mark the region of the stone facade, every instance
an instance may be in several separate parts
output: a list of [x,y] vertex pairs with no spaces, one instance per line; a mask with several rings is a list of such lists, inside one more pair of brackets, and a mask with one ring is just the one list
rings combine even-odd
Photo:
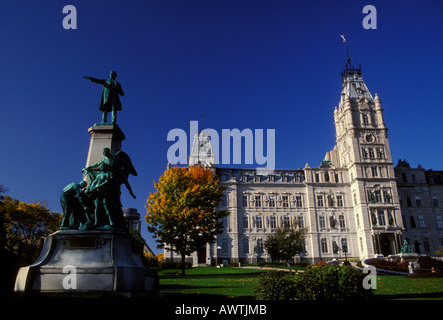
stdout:
[[411,168],[409,164],[405,161],[399,161],[395,169],[398,185],[399,200],[400,202],[404,227],[403,236],[413,247],[418,254],[433,255],[439,246],[443,246],[443,171],[426,170],[419,165],[418,168]]
[[[310,167],[307,163],[303,169],[275,170],[272,174],[264,175],[257,170],[215,167],[212,162],[201,162],[216,169],[223,185],[227,188],[221,207],[231,212],[224,222],[224,232],[218,236],[217,241],[189,257],[195,263],[214,264],[217,258],[219,262],[238,263],[251,263],[271,260],[263,247],[266,237],[277,228],[285,225],[303,227],[308,229],[304,252],[296,260],[305,259],[312,261],[351,258],[359,259],[381,255],[386,256],[400,252],[402,241],[407,238],[417,243],[421,253],[433,253],[442,241],[443,224],[439,201],[443,198],[443,184],[429,181],[437,172],[426,172],[422,169],[414,169],[398,166],[394,169],[381,102],[377,94],[373,97],[363,80],[361,69],[353,67],[348,60],[342,75],[342,89],[338,106],[334,111],[336,134],[336,144],[318,167]],[[405,207],[407,197],[415,197],[421,195],[422,207],[413,206]],[[174,260],[180,258],[171,252],[165,250],[165,258]],[[411,178],[406,182],[397,178],[404,173]],[[416,227],[410,227],[411,215],[416,220]],[[205,153],[212,149],[205,145]],[[420,228],[423,218],[425,227]],[[209,141],[205,135],[205,142]]]

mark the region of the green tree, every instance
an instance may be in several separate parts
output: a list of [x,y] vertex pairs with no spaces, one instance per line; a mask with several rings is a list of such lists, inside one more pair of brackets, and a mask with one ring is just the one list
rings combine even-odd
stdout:
[[264,247],[273,260],[282,260],[286,262],[288,266],[290,271],[292,271],[290,263],[294,256],[302,252],[306,234],[308,229],[302,228],[298,228],[298,229],[287,227],[278,228],[278,229],[267,237],[264,243]]
[[216,210],[222,198],[224,187],[220,186],[219,180],[210,169],[203,168],[199,166],[193,166],[189,168],[173,167],[165,171],[158,182],[154,182],[156,192],[150,194],[146,204],[147,212],[146,217],[147,227],[158,239],[158,248],[169,246],[173,250],[181,255],[182,275],[185,275],[185,257],[200,249],[207,243],[211,243],[216,239],[216,235],[223,231],[222,218],[230,214],[225,210]]

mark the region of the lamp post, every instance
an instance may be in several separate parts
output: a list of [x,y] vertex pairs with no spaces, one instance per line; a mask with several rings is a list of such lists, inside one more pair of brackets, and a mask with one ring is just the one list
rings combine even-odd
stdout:
[[343,247],[343,251],[345,254],[345,260],[347,263],[347,257],[348,247],[347,242],[348,241],[344,240],[342,245]]
[[218,265],[218,260],[219,252],[221,249],[220,245],[219,247],[218,245],[216,249],[217,250],[216,259],[216,268]]

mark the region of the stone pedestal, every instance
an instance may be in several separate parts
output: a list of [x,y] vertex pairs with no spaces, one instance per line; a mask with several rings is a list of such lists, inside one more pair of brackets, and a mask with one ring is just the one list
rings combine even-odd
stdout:
[[157,275],[143,266],[141,259],[142,245],[126,232],[108,231],[97,231],[66,230],[56,232],[46,238],[39,258],[32,265],[20,269],[16,279],[15,292],[58,294],[75,294],[87,296],[89,294],[114,294],[128,296],[139,296],[156,292],[158,285]]
[[418,261],[418,257],[419,257],[417,253],[402,253],[398,254],[398,256],[401,260],[402,261],[414,262]]
[[98,162],[103,159],[103,148],[110,148],[112,154],[114,154],[121,149],[121,142],[125,139],[125,135],[117,124],[112,125],[104,125],[94,126],[88,129],[88,131],[91,136],[90,145],[86,165],[86,167],[90,165]]

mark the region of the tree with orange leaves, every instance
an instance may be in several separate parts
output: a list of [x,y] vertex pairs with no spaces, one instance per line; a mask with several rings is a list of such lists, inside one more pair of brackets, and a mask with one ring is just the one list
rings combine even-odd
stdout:
[[210,169],[194,166],[188,168],[180,167],[172,167],[165,171],[158,182],[153,181],[157,192],[151,193],[146,204],[147,213],[145,218],[148,225],[148,230],[158,238],[158,249],[167,246],[181,255],[182,269],[182,275],[185,275],[185,256],[201,249],[205,245],[214,241],[217,235],[223,231],[223,224],[222,219],[229,214],[226,210],[217,210],[223,195],[224,187],[219,185],[219,180]]

